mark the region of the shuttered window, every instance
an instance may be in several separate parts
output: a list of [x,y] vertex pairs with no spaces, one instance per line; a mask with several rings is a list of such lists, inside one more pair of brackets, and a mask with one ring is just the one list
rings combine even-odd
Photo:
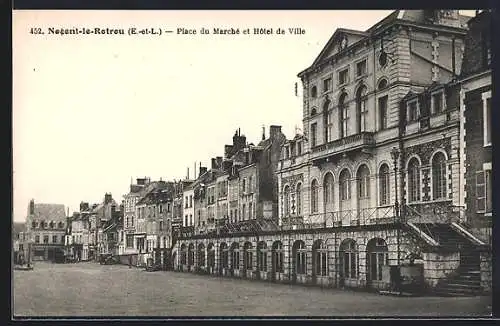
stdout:
[[486,178],[485,171],[477,171],[476,174],[476,196],[477,208],[477,212],[485,212],[486,210]]

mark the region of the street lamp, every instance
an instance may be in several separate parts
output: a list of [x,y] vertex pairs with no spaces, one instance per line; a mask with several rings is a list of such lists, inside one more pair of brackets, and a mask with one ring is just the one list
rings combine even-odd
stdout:
[[398,196],[397,181],[397,165],[400,154],[400,151],[395,147],[393,147],[390,153],[393,160],[394,168],[394,173],[395,195],[395,216],[397,224],[397,261],[398,267],[400,264],[400,226],[399,224],[400,220]]

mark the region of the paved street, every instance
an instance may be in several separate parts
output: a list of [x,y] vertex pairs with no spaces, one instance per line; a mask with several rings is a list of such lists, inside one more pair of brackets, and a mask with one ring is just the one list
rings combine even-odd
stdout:
[[38,263],[33,271],[14,271],[13,291],[15,316],[187,316],[378,316],[488,316],[491,298],[485,297],[461,298],[446,298],[428,297],[408,298],[392,297],[369,293],[284,285],[213,277],[171,272],[159,272],[149,273],[142,270],[120,265],[110,265],[104,266],[93,263],[87,263],[60,265],[44,263]]

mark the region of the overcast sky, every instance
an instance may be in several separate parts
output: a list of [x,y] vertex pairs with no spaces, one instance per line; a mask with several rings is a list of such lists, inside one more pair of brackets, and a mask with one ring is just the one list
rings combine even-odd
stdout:
[[[239,127],[249,142],[259,142],[264,124],[268,135],[270,124],[281,125],[287,137],[293,137],[296,125],[300,127],[302,118],[301,85],[296,75],[312,63],[337,27],[365,30],[392,12],[390,11],[370,11],[108,11],[95,12],[89,11],[18,11],[13,14],[13,120],[14,221],[24,221],[31,197],[37,202],[65,204],[73,213],[81,201],[93,203],[102,201],[105,193],[109,191],[118,202],[127,191],[131,179],[147,175],[153,179],[180,179],[186,176],[188,166],[192,178],[195,161],[208,167],[211,157],[222,156],[224,144],[230,144],[235,130]],[[181,27],[198,30],[198,35],[127,36],[107,35],[48,35],[48,27],[61,28],[107,28],[152,27],[175,30]],[[241,33],[244,29],[258,27],[273,28],[274,35],[199,35],[201,27],[239,28]],[[296,27],[306,30],[302,35],[276,35],[278,27],[285,29]],[[30,34],[30,28],[41,28],[45,35]],[[294,95],[294,86],[297,81],[299,86],[299,98]]]

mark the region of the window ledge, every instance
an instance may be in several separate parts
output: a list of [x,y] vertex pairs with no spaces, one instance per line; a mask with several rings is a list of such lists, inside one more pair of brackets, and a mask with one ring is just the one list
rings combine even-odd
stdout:
[[490,143],[484,144],[483,147],[485,148],[493,146],[492,145],[491,141]]

